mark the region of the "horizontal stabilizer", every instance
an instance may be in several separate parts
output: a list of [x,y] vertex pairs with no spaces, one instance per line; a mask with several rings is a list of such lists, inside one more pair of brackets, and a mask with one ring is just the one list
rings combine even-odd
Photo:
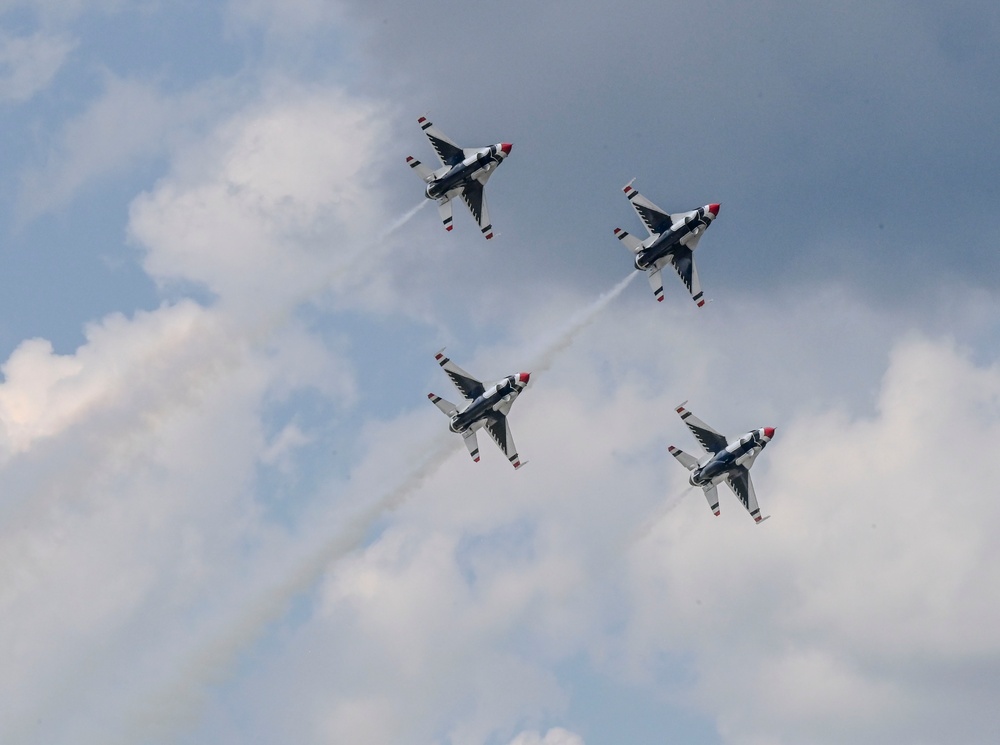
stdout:
[[698,465],[698,460],[693,456],[672,445],[668,447],[668,451],[686,468],[690,471],[693,471]]
[[618,240],[624,244],[633,254],[637,254],[642,249],[642,243],[639,239],[620,228],[615,228],[614,233]]
[[478,463],[480,460],[479,448],[475,430],[470,429],[463,434],[463,438],[470,455],[474,461]]
[[433,403],[447,416],[452,417],[456,415],[458,411],[457,406],[453,403],[433,393],[428,393],[428,399]]
[[418,175],[425,183],[429,183],[433,180],[434,176],[433,170],[416,159],[412,156],[407,156],[406,160],[408,164]]
[[717,488],[714,484],[704,488],[704,493],[711,510],[717,516],[719,516],[721,511],[719,505],[719,501]]
[[438,202],[439,215],[446,231],[451,231],[453,228],[453,222],[452,202],[448,197]]

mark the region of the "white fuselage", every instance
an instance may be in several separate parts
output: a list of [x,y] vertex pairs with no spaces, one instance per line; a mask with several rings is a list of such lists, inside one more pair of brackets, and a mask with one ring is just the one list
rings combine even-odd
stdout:
[[691,473],[689,482],[692,486],[705,487],[724,481],[729,473],[753,460],[760,453],[772,437],[766,433],[765,428],[761,428],[748,433],[742,437],[737,442],[731,443],[724,449],[707,457]]

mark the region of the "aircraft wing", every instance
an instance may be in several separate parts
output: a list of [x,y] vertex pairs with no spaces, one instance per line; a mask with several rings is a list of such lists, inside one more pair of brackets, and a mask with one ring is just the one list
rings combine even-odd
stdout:
[[515,469],[521,468],[521,464],[507,421],[507,417],[501,414],[494,414],[487,422],[484,427],[488,433],[508,458],[508,459]]
[[483,185],[478,181],[471,181],[463,190],[461,196],[479,225],[486,239],[491,239],[493,236],[493,230],[490,222],[488,210],[485,198]]
[[746,467],[740,466],[726,476],[727,483],[742,503],[757,524],[766,518],[761,517],[759,508],[749,471]]
[[464,151],[438,129],[426,117],[419,117],[418,122],[438,155],[443,165],[453,166],[461,162],[464,158]]
[[472,400],[484,393],[484,387],[482,382],[472,376],[444,355],[443,350],[437,354],[435,358],[459,391],[466,399]]
[[630,182],[623,190],[636,212],[651,234],[659,234],[668,230],[673,223],[671,216],[644,197],[634,188]]
[[698,307],[703,307],[705,303],[704,296],[700,284],[691,249],[684,247],[677,247],[672,256],[673,267],[691,294]]
[[695,437],[706,451],[714,454],[726,448],[728,444],[726,437],[689,412],[683,405],[677,407],[676,411]]

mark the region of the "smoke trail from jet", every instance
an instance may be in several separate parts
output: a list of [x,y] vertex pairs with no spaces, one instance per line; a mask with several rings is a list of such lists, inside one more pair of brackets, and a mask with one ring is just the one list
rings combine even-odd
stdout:
[[379,241],[387,239],[391,235],[410,221],[430,201],[426,198],[412,208],[386,227],[378,237]]
[[636,272],[631,272],[610,290],[602,294],[593,302],[570,317],[563,327],[557,330],[553,336],[543,341],[537,350],[528,355],[530,372],[543,372],[551,368],[560,353],[570,346],[578,334],[595,320],[599,313],[621,294],[636,276]]
[[635,530],[625,545],[628,546],[635,545],[648,537],[656,526],[670,513],[679,506],[684,499],[695,487],[689,486],[679,494],[665,500],[653,514]]
[[[386,492],[323,540],[283,577],[260,595],[241,606],[238,612],[220,624],[221,630],[192,652],[172,682],[144,701],[136,717],[132,719],[122,742],[132,742],[138,732],[148,739],[151,731],[168,732],[194,722],[208,685],[225,680],[243,651],[259,639],[269,626],[281,620],[293,600],[313,587],[334,562],[363,547],[369,533],[379,520],[405,503],[461,446],[449,432],[443,432],[431,439],[417,460],[417,464],[398,485]],[[582,330],[628,286],[636,274],[632,272],[610,290],[571,317],[554,335],[537,345],[533,354],[534,370],[547,370]],[[419,206],[399,220],[400,225],[419,210]]]
[[220,624],[221,630],[192,652],[172,682],[144,701],[118,741],[124,744],[149,739],[152,734],[167,735],[186,725],[193,725],[209,685],[220,683],[226,679],[243,651],[260,638],[269,626],[281,620],[296,597],[310,590],[336,561],[363,547],[372,528],[387,514],[399,508],[456,452],[456,442],[449,432],[442,432],[428,443],[421,454],[418,465],[397,485],[338,527],[333,536],[320,541],[288,574],[257,597],[242,605],[237,612]]

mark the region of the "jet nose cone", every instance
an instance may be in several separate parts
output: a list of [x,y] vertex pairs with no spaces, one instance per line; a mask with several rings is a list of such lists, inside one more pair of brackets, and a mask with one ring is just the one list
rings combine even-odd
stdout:
[[528,384],[530,377],[530,373],[524,372],[518,373],[518,380],[519,384],[523,386]]
[[512,143],[500,143],[500,149],[504,154],[506,156],[510,154],[512,147]]
[[718,216],[721,204],[717,203],[713,203],[708,206],[708,211],[712,214],[713,218]]
[[771,427],[765,427],[763,430],[764,436],[769,440],[774,437],[775,432],[775,428]]

